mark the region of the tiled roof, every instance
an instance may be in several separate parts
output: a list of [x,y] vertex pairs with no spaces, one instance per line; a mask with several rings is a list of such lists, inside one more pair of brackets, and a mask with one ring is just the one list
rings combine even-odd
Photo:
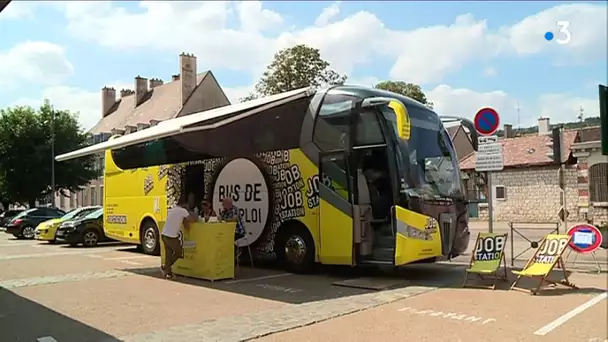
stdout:
[[580,130],[577,142],[583,142],[600,141],[601,139],[601,130],[599,126],[597,127],[588,127]]
[[[503,147],[504,163],[505,168],[512,167],[537,166],[551,164],[553,160],[546,155],[551,152],[551,147],[545,145],[550,142],[550,135],[530,135],[520,137],[504,139],[499,140]],[[576,138],[578,131],[574,130],[563,131],[563,137],[564,145],[562,149],[562,161],[567,160],[570,154],[570,149]],[[460,166],[462,170],[469,170],[475,168],[475,154],[473,153],[460,161]]]
[[[144,97],[146,100],[137,107],[134,106],[135,94],[129,95],[119,99],[116,104],[112,107],[113,111],[108,115],[100,120],[89,132],[93,134],[109,132],[114,128],[124,129],[125,126],[130,125],[135,126],[139,123],[148,123],[152,120],[157,120],[161,121],[175,117],[182,108],[181,97],[181,81],[173,81],[155,87],[149,90],[149,94]],[[197,74],[197,87],[209,73],[209,71]]]

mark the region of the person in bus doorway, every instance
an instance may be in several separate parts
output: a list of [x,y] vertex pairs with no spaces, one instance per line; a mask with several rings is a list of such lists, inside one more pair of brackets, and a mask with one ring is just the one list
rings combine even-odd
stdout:
[[179,237],[182,224],[185,229],[189,229],[189,223],[196,220],[196,216],[191,214],[188,210],[188,202],[181,198],[177,205],[168,210],[166,221],[161,236],[164,245],[165,255],[165,262],[161,266],[161,272],[164,278],[168,279],[172,279],[175,277],[172,271],[172,266],[183,254],[183,247]]
[[202,210],[201,215],[204,221],[205,222],[209,222],[211,218],[212,221],[217,220],[217,216],[211,205],[211,203],[207,200],[203,200],[202,203]]
[[220,219],[223,221],[232,222],[236,222],[235,233],[235,241],[245,236],[245,230],[243,221],[238,207],[233,204],[232,198],[226,196],[222,201],[222,208],[220,211]]

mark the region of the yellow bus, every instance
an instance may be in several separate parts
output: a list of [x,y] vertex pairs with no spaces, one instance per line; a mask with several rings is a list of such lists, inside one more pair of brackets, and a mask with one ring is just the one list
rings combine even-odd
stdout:
[[[468,218],[456,153],[440,117],[431,109],[409,98],[390,92],[358,86],[334,86],[322,89],[301,89],[165,121],[153,127],[58,156],[59,161],[105,151],[105,233],[110,238],[140,245],[146,254],[159,254],[159,230],[163,225],[167,211],[182,196],[189,196],[194,204],[208,198],[217,213],[224,197],[231,196],[245,222],[246,236],[236,242],[238,246],[251,246],[255,258],[276,258],[292,271],[305,271],[314,263],[353,266],[367,264],[399,266],[415,262],[426,262],[458,255],[465,251],[469,243]],[[458,118],[470,131],[473,142],[478,141],[471,121]]]

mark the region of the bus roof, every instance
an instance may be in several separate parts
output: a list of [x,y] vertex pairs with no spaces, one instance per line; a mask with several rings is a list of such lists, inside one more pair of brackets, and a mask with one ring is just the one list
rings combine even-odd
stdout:
[[351,94],[362,98],[377,97],[387,97],[396,99],[402,102],[408,107],[415,107],[429,111],[434,112],[433,110],[421,103],[409,97],[388,91],[380,89],[359,86],[348,85],[336,86],[331,88],[342,92]]

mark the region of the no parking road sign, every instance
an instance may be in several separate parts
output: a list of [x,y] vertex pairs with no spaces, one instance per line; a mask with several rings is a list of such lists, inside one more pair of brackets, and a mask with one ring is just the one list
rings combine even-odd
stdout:
[[491,135],[495,133],[498,129],[500,124],[500,120],[497,111],[489,107],[484,107],[477,112],[474,118],[474,124],[476,129],[479,134],[484,135]]
[[602,243],[602,235],[598,228],[592,225],[586,224],[579,224],[581,225],[576,225],[570,228],[567,233],[568,235],[573,236],[569,243],[569,247],[576,252],[586,254],[595,252],[599,248]]

